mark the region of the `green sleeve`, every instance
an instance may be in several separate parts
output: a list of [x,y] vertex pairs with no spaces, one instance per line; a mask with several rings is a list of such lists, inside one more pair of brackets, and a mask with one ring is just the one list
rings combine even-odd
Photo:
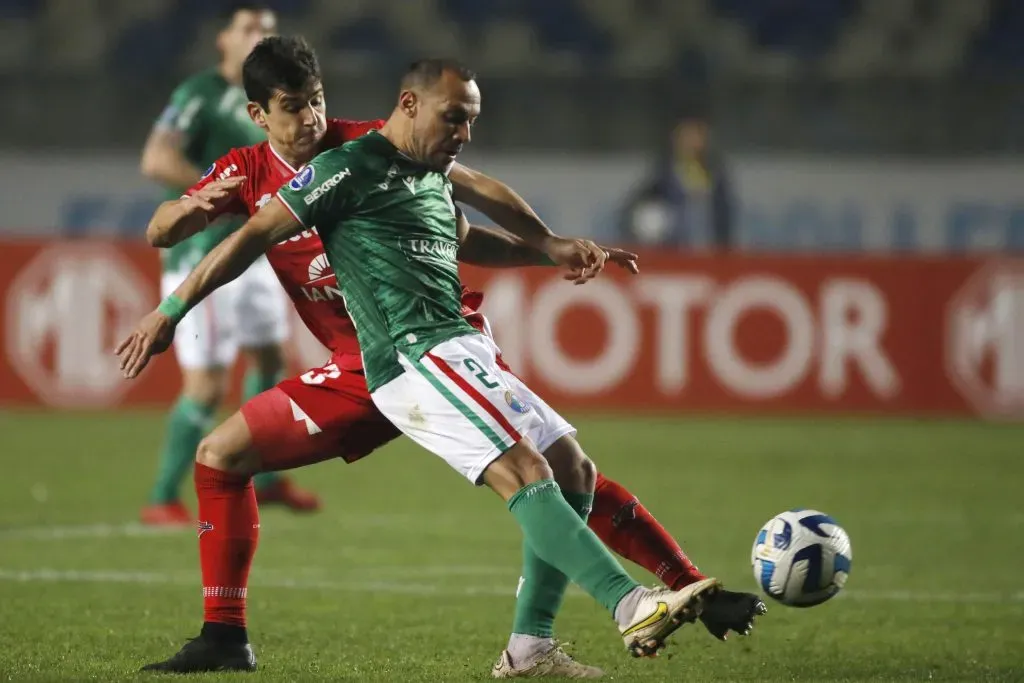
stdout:
[[190,81],[185,81],[172,93],[169,103],[157,120],[156,127],[160,129],[173,131],[182,135],[184,145],[202,138],[206,121],[206,109],[208,97],[198,85]]
[[356,194],[351,170],[354,166],[352,156],[342,149],[333,149],[322,153],[305,166],[286,184],[278,192],[278,197],[303,226],[309,228],[316,226],[321,232],[337,223],[352,209],[356,201]]

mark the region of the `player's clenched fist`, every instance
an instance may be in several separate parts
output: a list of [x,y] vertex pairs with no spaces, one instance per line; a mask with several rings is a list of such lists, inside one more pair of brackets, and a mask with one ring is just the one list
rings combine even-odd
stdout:
[[195,193],[181,200],[187,214],[199,210],[210,213],[215,213],[226,206],[234,196],[245,180],[246,176],[235,176],[211,182]]
[[176,326],[173,319],[156,309],[141,320],[133,332],[119,344],[115,351],[120,360],[120,368],[125,378],[134,378],[145,368],[152,356],[164,352],[172,343]]

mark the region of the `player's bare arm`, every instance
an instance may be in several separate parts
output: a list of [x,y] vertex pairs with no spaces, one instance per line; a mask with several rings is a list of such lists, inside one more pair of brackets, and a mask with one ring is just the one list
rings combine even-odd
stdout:
[[132,333],[114,350],[120,359],[120,368],[126,378],[134,378],[145,368],[152,356],[164,352],[173,340],[175,326],[188,311],[218,288],[237,278],[273,245],[298,233],[304,228],[278,198],[265,206],[239,229],[206,255],[174,293],[166,298],[157,309],[146,316]]
[[[551,260],[543,253],[525,244],[521,239],[502,229],[470,224],[467,223],[464,233],[460,230],[460,245],[458,255],[458,261],[468,264],[494,268],[508,268],[547,265],[552,265]],[[621,249],[599,245],[608,255],[608,261],[635,274],[639,272],[637,264],[638,255]],[[570,273],[565,278],[576,280],[575,276]]]
[[151,132],[146,142],[141,156],[140,169],[143,175],[157,182],[171,187],[187,188],[192,186],[201,179],[201,169],[195,167],[185,156],[182,150],[182,134],[176,130],[158,127]]
[[456,162],[448,173],[453,185],[453,199],[475,208],[530,246],[546,256],[555,264],[570,268],[565,279],[586,281],[597,275],[602,269],[608,257],[607,253],[590,240],[564,238],[553,233],[524,199],[510,187],[498,180]]
[[151,246],[167,248],[175,245],[205,229],[211,220],[221,214],[225,207],[235,195],[245,180],[245,176],[235,176],[212,182],[193,194],[179,199],[169,200],[160,204],[147,226],[146,237]]

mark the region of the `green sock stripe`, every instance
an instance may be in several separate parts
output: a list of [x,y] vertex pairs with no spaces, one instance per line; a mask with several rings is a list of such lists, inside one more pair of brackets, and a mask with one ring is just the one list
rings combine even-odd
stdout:
[[510,447],[511,443],[502,439],[498,434],[471,409],[454,394],[419,361],[412,361],[412,365],[426,378],[435,389],[495,445],[498,449],[506,449]]
[[525,486],[520,489],[508,500],[507,505],[508,509],[514,512],[517,506],[523,501],[537,495],[545,496],[550,495],[561,495],[559,487],[556,481],[552,479],[543,479]]

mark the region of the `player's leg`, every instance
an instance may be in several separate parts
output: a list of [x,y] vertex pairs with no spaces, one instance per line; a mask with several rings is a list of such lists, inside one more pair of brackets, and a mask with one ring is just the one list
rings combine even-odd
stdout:
[[252,476],[262,471],[290,469],[337,457],[353,462],[396,437],[399,433],[372,405],[362,375],[354,373],[341,374],[335,366],[329,365],[287,380],[251,400],[203,440],[196,454],[195,479],[199,508],[199,542],[203,584],[204,618],[201,634],[168,660],[150,665],[145,670],[180,672],[254,669],[255,664],[246,629],[247,579],[258,541],[259,518]]
[[645,568],[670,588],[679,588],[706,578],[692,563],[675,540],[639,501],[637,497],[620,484],[599,473],[597,477],[594,508],[588,524],[606,544],[620,555]]
[[471,335],[443,342],[418,361],[401,357],[404,373],[375,391],[372,398],[379,408],[402,432],[441,457],[473,482],[483,481],[505,500],[538,557],[566,575],[608,609],[617,622],[632,653],[653,653],[682,622],[697,618],[701,603],[692,596],[712,589],[717,584],[711,579],[677,594],[667,590],[652,591],[639,587],[566,501],[546,460],[526,434],[539,421],[534,412],[517,410],[510,389],[500,381],[493,342],[482,335]]
[[[218,291],[190,311],[179,324],[174,342],[174,349],[182,374],[182,391],[169,414],[163,443],[161,448],[157,475],[149,497],[149,504],[142,509],[141,518],[144,523],[162,525],[191,525],[194,519],[180,501],[180,485],[191,469],[199,442],[211,426],[225,389],[226,368],[234,362],[237,346],[231,309],[234,293],[228,288]],[[164,273],[161,286],[165,293],[173,292],[186,274]]]
[[[274,387],[283,377],[285,366],[283,347],[289,332],[288,319],[290,304],[267,258],[262,256],[238,279],[242,284],[236,311],[240,349],[246,361],[243,401],[248,401],[257,395]],[[296,511],[313,511],[319,509],[320,501],[316,496],[295,486],[290,479],[276,472],[269,471],[254,475],[253,481],[259,505],[280,504]]]

